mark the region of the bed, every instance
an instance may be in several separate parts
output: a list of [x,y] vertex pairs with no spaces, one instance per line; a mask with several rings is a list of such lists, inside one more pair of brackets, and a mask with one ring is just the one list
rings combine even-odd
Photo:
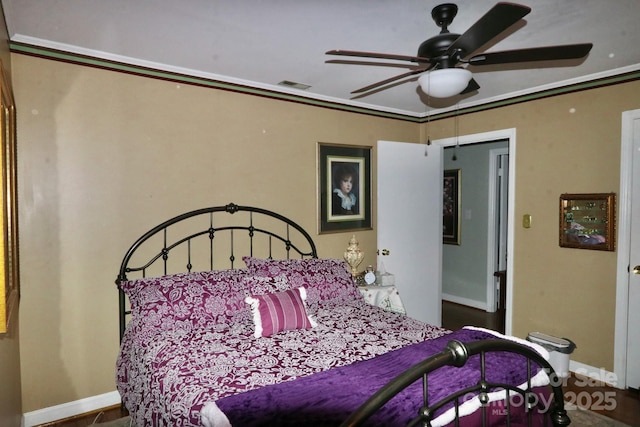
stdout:
[[309,233],[289,218],[269,210],[232,204],[187,212],[157,225],[137,239],[124,255],[116,281],[119,290],[120,350],[116,364],[116,382],[124,404],[136,426],[203,426],[207,427],[250,426],[464,425],[568,425],[570,421],[564,409],[562,391],[544,349],[532,343],[471,326],[454,332],[366,304],[344,260],[318,257],[316,246]]

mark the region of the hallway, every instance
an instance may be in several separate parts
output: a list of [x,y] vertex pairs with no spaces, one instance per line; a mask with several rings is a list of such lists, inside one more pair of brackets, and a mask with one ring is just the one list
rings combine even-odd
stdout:
[[499,310],[493,313],[486,312],[486,311],[454,303],[443,301],[442,306],[442,327],[452,330],[456,330],[468,325],[482,327],[495,330],[501,333],[505,332],[504,311]]

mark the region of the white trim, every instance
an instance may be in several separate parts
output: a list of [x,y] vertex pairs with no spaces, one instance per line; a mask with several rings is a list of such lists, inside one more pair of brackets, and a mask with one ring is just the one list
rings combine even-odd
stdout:
[[[432,144],[441,148],[457,145],[463,145],[491,141],[508,139],[509,149],[509,169],[508,174],[509,178],[508,199],[508,229],[507,254],[514,254],[515,205],[516,171],[516,128],[510,128],[495,131],[442,139],[432,141]],[[507,292],[506,299],[505,332],[508,336],[512,334],[513,286],[513,255],[507,258]]]
[[112,391],[107,393],[78,400],[54,406],[33,411],[23,414],[23,419],[22,423],[23,427],[31,427],[95,411],[115,405],[119,404],[121,400],[120,394],[116,391]]
[[426,117],[426,113],[418,113],[411,111],[385,107],[377,105],[312,93],[280,85],[269,84],[201,71],[190,68],[178,67],[162,63],[145,60],[82,47],[19,34],[14,34],[11,38],[11,42],[22,43],[43,48],[50,49],[83,56],[135,66],[200,78],[257,89],[267,90],[271,92],[281,93],[304,97],[332,103],[346,105],[384,112],[412,117]]
[[488,214],[487,237],[487,267],[486,290],[486,308],[487,312],[496,312],[497,308],[495,267],[497,264],[496,247],[501,243],[496,241],[497,232],[496,225],[497,219],[500,214],[499,209],[496,205],[497,196],[496,179],[498,172],[498,157],[501,155],[509,155],[509,148],[497,148],[489,151],[488,196]]
[[[15,34],[10,38],[11,42],[22,43],[34,46],[62,51],[73,54],[86,56],[164,71],[205,78],[227,83],[235,84],[282,93],[301,95],[300,90],[241,79],[180,67],[118,55],[107,52],[20,34]],[[463,108],[470,108],[546,91],[589,82],[634,72],[640,70],[640,64],[631,65],[592,74],[546,84],[535,87],[478,100],[464,103]],[[460,107],[456,105],[443,108],[435,108],[429,111],[419,112],[388,108],[378,105],[360,102],[316,94],[311,92],[304,92],[304,97],[345,105],[420,118],[425,118],[430,115],[452,111]]]
[[601,72],[594,73],[589,75],[577,77],[565,80],[542,85],[535,87],[487,98],[477,100],[458,105],[457,104],[449,107],[431,110],[430,114],[443,113],[441,112],[453,111],[457,108],[462,108],[466,109],[502,101],[513,98],[530,95],[538,92],[542,92],[559,88],[587,83],[598,80],[634,72],[640,70],[640,63]]
[[614,347],[614,371],[622,387],[626,387],[627,367],[628,312],[629,280],[631,224],[631,211],[633,142],[633,121],[640,118],[640,109],[622,112],[621,147],[620,174],[620,185],[618,197],[617,248],[616,308],[615,312]]
[[486,311],[487,307],[486,302],[482,301],[473,300],[468,298],[458,296],[444,293],[442,293],[442,300],[462,305],[467,306]]
[[576,374],[597,380],[615,388],[624,389],[625,387],[620,383],[619,379],[615,373],[604,369],[595,367],[571,360],[570,361],[570,371]]

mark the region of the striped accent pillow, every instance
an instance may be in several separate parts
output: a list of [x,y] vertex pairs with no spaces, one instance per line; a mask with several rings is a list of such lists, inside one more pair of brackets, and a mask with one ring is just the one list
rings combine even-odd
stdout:
[[317,326],[315,322],[307,313],[305,304],[306,296],[306,291],[304,287],[300,287],[294,289],[261,295],[256,295],[244,298],[251,308],[255,327],[254,336],[257,338],[270,336],[279,332],[287,330],[300,329],[308,329]]

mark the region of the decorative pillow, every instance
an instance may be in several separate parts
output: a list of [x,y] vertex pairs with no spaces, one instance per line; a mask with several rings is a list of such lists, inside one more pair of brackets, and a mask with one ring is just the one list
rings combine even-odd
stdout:
[[249,312],[244,301],[246,295],[241,280],[247,273],[246,268],[237,270],[224,270],[184,273],[159,277],[138,279],[121,283],[120,287],[127,295],[131,303],[133,314],[153,318],[169,317],[178,321],[189,320],[195,324],[228,323],[249,317]]
[[254,328],[254,335],[257,339],[262,336],[267,337],[282,331],[297,329],[309,329],[318,325],[308,316],[304,302],[306,299],[306,292],[304,287],[279,292],[246,297],[245,302],[250,305],[253,316]]
[[262,259],[250,257],[242,257],[250,273],[257,276],[276,277],[280,275],[285,275],[291,288],[305,287],[308,295],[307,303],[310,307],[321,301],[330,301],[340,303],[362,298],[355,282],[349,271],[348,266],[344,260],[334,259],[321,259],[315,258],[282,260]]

